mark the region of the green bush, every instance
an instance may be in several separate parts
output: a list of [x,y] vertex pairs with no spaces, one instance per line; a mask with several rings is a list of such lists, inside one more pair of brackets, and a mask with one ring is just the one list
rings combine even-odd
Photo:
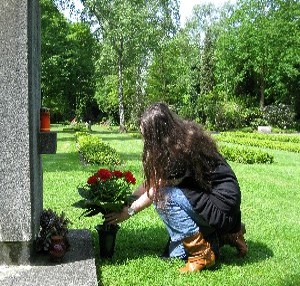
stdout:
[[243,126],[243,122],[242,111],[240,107],[237,103],[229,101],[230,102],[225,102],[221,104],[220,105],[217,109],[215,116],[215,124],[216,130],[222,131],[223,130],[228,130],[236,128],[239,128]]
[[121,162],[120,157],[116,150],[109,145],[103,142],[99,137],[92,135],[88,135],[84,134],[83,136],[77,136],[77,144],[79,152],[81,153],[83,157],[88,163],[95,164],[110,166],[118,165]]
[[249,121],[248,124],[252,129],[253,131],[258,129],[258,126],[265,126],[269,125],[268,121],[263,117],[263,113],[260,108],[252,108],[252,116],[251,116]]
[[265,107],[263,111],[263,117],[269,124],[270,125],[285,129],[290,128],[294,128],[295,126],[295,114],[292,106],[287,105],[283,104],[279,104],[277,105],[270,105]]
[[243,127],[249,126],[252,121],[260,115],[258,109],[249,109],[245,107],[243,103],[240,102],[236,99],[231,99],[228,101],[224,101],[220,98],[226,98],[227,95],[210,93],[205,95],[201,96],[197,103],[197,109],[201,111],[201,115],[198,121],[203,124],[204,124],[206,128],[210,130],[223,131],[235,129],[239,129]]
[[77,124],[73,124],[63,128],[63,131],[74,132],[85,131],[86,129],[86,128],[85,124],[79,123],[75,123]]
[[273,163],[274,159],[273,155],[269,154],[269,153],[261,151],[262,150],[253,150],[248,148],[242,147],[233,146],[228,146],[222,145],[224,146],[219,146],[220,153],[223,155],[226,160],[247,164],[261,163],[268,164]]
[[275,134],[266,134],[260,133],[254,132],[256,133],[235,132],[226,132],[221,134],[223,135],[221,136],[228,136],[237,138],[243,138],[256,139],[270,141],[289,142],[296,143],[300,144],[300,137],[299,135]]
[[82,136],[88,136],[91,134],[86,131],[79,131],[75,133],[75,138],[77,143],[78,142],[78,138]]
[[[250,135],[246,137],[236,135],[236,133],[225,132],[218,135],[215,135],[216,140],[220,142],[225,142],[244,145],[249,146],[253,146],[261,148],[266,148],[286,151],[300,153],[300,143],[275,141],[270,140],[254,138]],[[257,137],[259,137],[259,134],[256,134]],[[279,136],[286,136],[284,135],[276,135]],[[242,134],[248,134],[246,133],[239,133]]]

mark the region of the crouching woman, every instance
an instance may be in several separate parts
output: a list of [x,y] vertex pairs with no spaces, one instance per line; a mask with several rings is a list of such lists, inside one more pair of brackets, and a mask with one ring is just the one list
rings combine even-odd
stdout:
[[106,216],[106,223],[117,223],[125,220],[134,214],[153,204],[160,217],[163,221],[169,234],[170,238],[167,249],[167,256],[187,259],[186,266],[180,269],[181,273],[198,271],[213,266],[219,254],[219,247],[226,244],[236,247],[239,257],[245,256],[248,250],[244,237],[245,229],[241,222],[241,193],[237,179],[232,169],[220,154],[212,137],[199,125],[194,122],[182,119],[170,110],[165,103],[155,103],[146,109],[141,118],[140,128],[144,139],[143,162],[145,181],[134,193],[138,198],[128,207],[124,207],[121,213],[112,213]]

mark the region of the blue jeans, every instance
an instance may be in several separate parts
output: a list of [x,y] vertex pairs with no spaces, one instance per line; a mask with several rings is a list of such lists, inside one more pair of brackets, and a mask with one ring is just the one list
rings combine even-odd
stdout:
[[193,208],[185,196],[181,189],[174,187],[167,187],[160,190],[161,197],[158,201],[154,202],[154,206],[161,219],[162,219],[166,227],[169,234],[171,240],[169,248],[169,257],[177,257],[183,259],[187,258],[187,254],[182,243],[182,240],[187,237],[193,236],[195,234],[199,232],[209,233],[213,231],[206,221],[201,218],[199,214],[194,211]]

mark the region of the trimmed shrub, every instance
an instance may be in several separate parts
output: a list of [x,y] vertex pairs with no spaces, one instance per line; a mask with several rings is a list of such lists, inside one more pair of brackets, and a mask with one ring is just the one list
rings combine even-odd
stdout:
[[[227,132],[218,135],[215,135],[216,140],[220,142],[225,142],[244,145],[248,146],[252,146],[262,148],[266,148],[286,151],[300,153],[300,145],[299,143],[289,142],[273,141],[269,140],[264,140],[250,137],[253,135],[246,137],[241,136],[241,137],[235,135],[237,134],[233,133]],[[241,134],[248,134],[246,133],[238,133]],[[286,136],[284,135],[277,135],[280,136]],[[259,134],[256,135],[259,137]]]
[[232,146],[228,146],[222,145],[224,146],[219,146],[219,150],[226,160],[232,161],[240,163],[249,164],[260,163],[269,164],[274,162],[274,156],[266,152],[264,152],[260,150],[255,150],[243,147]]
[[296,143],[300,144],[300,137],[299,135],[287,134],[266,134],[260,133],[254,132],[256,133],[235,132],[224,132],[226,133],[222,133],[222,135],[242,138],[256,139],[269,141],[288,142]]
[[83,136],[77,136],[77,144],[79,152],[81,153],[85,161],[92,164],[97,164],[101,165],[112,166],[117,165],[121,163],[120,157],[116,150],[109,145],[103,142],[99,137],[92,135],[88,135],[84,134]]
[[75,133],[75,138],[77,143],[78,142],[78,138],[82,136],[91,136],[89,135],[91,134],[86,131],[79,131]]

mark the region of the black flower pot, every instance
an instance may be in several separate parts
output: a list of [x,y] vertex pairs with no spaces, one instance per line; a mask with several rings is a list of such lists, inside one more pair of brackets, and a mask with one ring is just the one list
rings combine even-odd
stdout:
[[104,224],[102,225],[97,225],[96,228],[99,237],[100,257],[103,258],[112,258],[113,255],[115,250],[116,235],[120,227],[119,225],[108,225]]

